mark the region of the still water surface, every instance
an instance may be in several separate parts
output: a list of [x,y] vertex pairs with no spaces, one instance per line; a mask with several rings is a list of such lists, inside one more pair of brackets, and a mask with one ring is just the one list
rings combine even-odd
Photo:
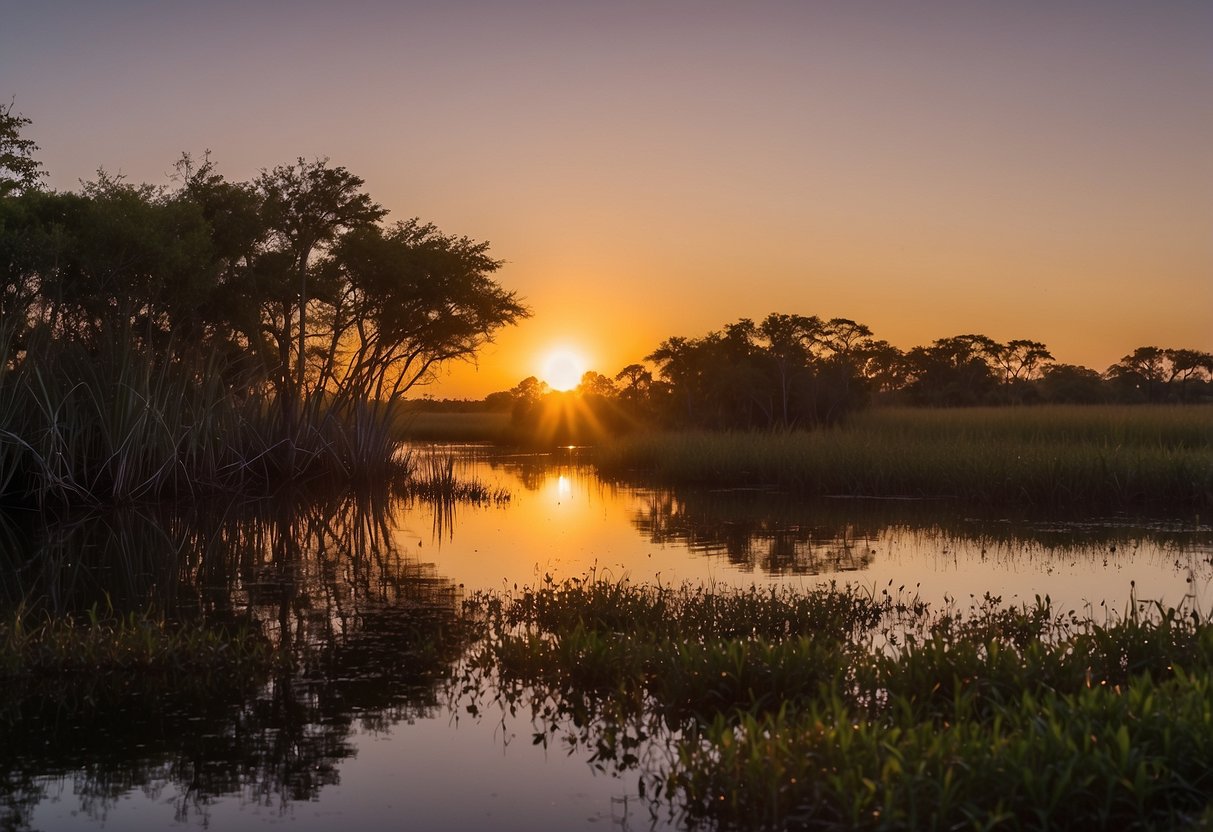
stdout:
[[159,829],[171,825],[240,829],[287,825],[293,828],[527,829],[679,828],[678,819],[638,799],[636,775],[597,772],[585,749],[533,746],[531,720],[458,695],[444,683],[468,642],[459,625],[462,600],[475,592],[591,575],[617,580],[733,586],[774,583],[808,587],[831,581],[918,594],[938,607],[991,593],[1012,604],[1048,594],[1061,609],[1122,611],[1133,597],[1210,606],[1213,601],[1213,531],[1196,517],[1042,517],[1008,511],[988,513],[947,502],[808,500],[771,491],[666,490],[635,483],[603,483],[573,450],[541,455],[453,447],[461,474],[508,494],[509,499],[451,506],[401,499],[282,499],[248,504],[195,506],[169,515],[142,510],[70,519],[45,527],[8,519],[0,530],[0,605],[32,604],[59,613],[107,601],[120,610],[155,606],[177,616],[252,623],[294,661],[273,678],[188,692],[104,683],[64,697],[29,698],[0,720],[0,829]]

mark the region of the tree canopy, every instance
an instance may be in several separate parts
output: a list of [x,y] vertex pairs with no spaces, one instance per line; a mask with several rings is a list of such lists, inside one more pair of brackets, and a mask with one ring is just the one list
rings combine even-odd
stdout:
[[34,190],[40,187],[41,178],[45,176],[41,163],[33,156],[39,148],[33,140],[22,136],[22,130],[31,123],[29,119],[14,111],[14,102],[0,106],[0,198],[15,192]]
[[[470,360],[499,330],[530,315],[523,302],[494,278],[502,263],[490,255],[488,243],[446,233],[418,219],[385,223],[386,210],[365,192],[363,179],[323,158],[269,168],[247,183],[226,180],[209,157],[182,156],[170,186],[136,185],[102,171],[74,193],[37,188],[41,168],[32,155],[36,147],[19,133],[29,121],[0,107],[0,383],[11,400],[23,388],[32,400],[25,413],[52,413],[63,404],[37,389],[38,379],[70,376],[60,359],[70,351],[102,375],[109,355],[185,380],[228,402],[258,402],[245,411],[269,422],[253,432],[281,471],[296,471],[319,452],[295,454],[299,448],[332,449],[365,445],[367,434],[388,435],[394,404],[448,361]],[[99,381],[95,399],[107,413],[111,386]]]
[[[515,426],[541,425],[555,406],[569,413],[562,439],[593,441],[605,426],[629,427],[645,423],[727,429],[790,429],[832,424],[873,401],[947,407],[997,404],[1133,402],[1192,402],[1213,400],[1213,354],[1199,350],[1143,347],[1128,354],[1102,374],[1089,368],[1057,363],[1045,343],[1020,337],[1003,343],[975,332],[951,336],[904,351],[874,336],[870,327],[847,318],[824,319],[815,315],[772,313],[757,323],[746,317],[699,337],[673,336],[662,341],[643,361],[625,366],[611,380],[591,370],[576,392],[586,401],[579,410],[568,406],[567,395],[548,392],[532,377],[511,391],[494,394],[494,403],[514,402]],[[578,432],[577,419],[588,424]]]

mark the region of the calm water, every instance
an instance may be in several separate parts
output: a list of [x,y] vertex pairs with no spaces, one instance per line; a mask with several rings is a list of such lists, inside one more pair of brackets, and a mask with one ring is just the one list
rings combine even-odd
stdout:
[[811,586],[827,580],[917,593],[937,606],[991,593],[1017,604],[1047,593],[1061,608],[1122,610],[1132,597],[1199,604],[1208,611],[1213,601],[1213,531],[1195,518],[1041,518],[1011,513],[979,514],[950,503],[800,499],[768,491],[664,490],[598,480],[573,452],[517,456],[459,447],[461,474],[509,492],[508,501],[450,507],[400,500],[286,498],[255,503],[201,505],[170,515],[141,511],[68,518],[46,529],[16,517],[0,523],[0,605],[31,604],[59,613],[109,601],[119,610],[156,606],[178,617],[251,622],[294,660],[293,669],[240,686],[219,683],[190,692],[100,682],[24,700],[0,716],[0,829],[159,829],[172,824],[235,830],[287,824],[294,828],[532,829],[678,828],[678,821],[638,800],[635,775],[597,773],[584,749],[533,746],[530,715],[511,716],[449,690],[443,682],[467,643],[459,624],[462,600],[471,593],[588,574],[640,582]]

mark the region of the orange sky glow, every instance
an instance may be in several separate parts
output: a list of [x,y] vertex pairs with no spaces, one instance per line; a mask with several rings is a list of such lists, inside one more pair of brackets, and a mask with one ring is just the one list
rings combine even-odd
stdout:
[[53,187],[69,190],[100,167],[138,181],[163,183],[180,152],[210,149],[222,173],[237,180],[297,157],[327,157],[366,179],[368,192],[401,220],[416,215],[448,232],[491,241],[502,283],[525,298],[535,314],[484,350],[477,364],[453,366],[426,392],[439,397],[480,397],[538,374],[558,346],[574,350],[593,368],[611,376],[673,335],[699,336],[726,323],[775,311],[856,319],[903,349],[962,332],[1045,341],[1058,360],[1102,369],[1144,344],[1213,350],[1213,6],[1206,2],[839,3],[791,2],[348,2],[166,4],[123,0],[107,3],[46,1],[7,8],[0,31],[0,97],[29,118]]

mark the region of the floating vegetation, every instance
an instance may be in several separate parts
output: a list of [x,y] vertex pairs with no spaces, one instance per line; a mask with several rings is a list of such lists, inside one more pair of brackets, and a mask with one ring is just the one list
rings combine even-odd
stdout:
[[607,770],[640,770],[642,791],[655,814],[666,810],[689,826],[733,829],[1170,828],[1207,824],[1213,816],[1213,626],[1199,610],[1138,602],[1102,621],[1055,609],[1048,598],[1015,608],[988,594],[967,608],[933,609],[904,587],[869,590],[834,586],[803,592],[775,589],[715,592],[694,588],[647,587],[590,579],[473,598],[468,607],[486,622],[488,637],[458,673],[462,694],[474,712],[490,697],[512,711],[530,706],[535,742],[589,749],[593,764]]

